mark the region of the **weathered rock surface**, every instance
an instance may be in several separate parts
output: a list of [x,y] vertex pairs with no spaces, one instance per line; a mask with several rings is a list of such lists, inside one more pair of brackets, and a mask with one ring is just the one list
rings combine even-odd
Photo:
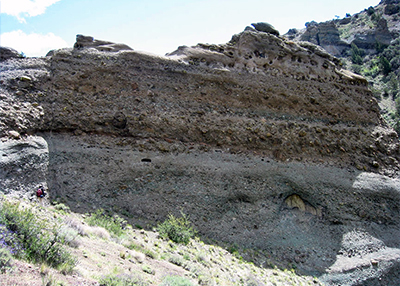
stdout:
[[[30,198],[36,185],[48,185],[50,198],[65,202],[75,211],[85,212],[101,207],[129,216],[134,224],[150,225],[163,220],[169,212],[178,213],[180,209],[189,214],[202,235],[252,248],[260,248],[265,258],[260,264],[266,265],[267,258],[285,268],[296,265],[300,272],[319,276],[331,286],[346,282],[353,286],[373,281],[380,285],[397,285],[400,241],[399,144],[396,133],[384,123],[365,79],[342,69],[338,60],[315,45],[304,42],[297,44],[268,33],[249,30],[234,36],[226,45],[198,45],[194,47],[182,47],[165,57],[157,57],[125,49],[116,52],[95,47],[112,44],[79,35],[74,49],[58,50],[41,59],[10,59],[1,63],[2,76],[0,113],[1,155],[1,190],[4,194]],[[348,241],[359,241],[360,234],[366,242],[353,246],[357,255],[344,259],[349,250]],[[352,266],[365,264],[367,258],[373,268]],[[359,281],[352,279],[356,274]]]

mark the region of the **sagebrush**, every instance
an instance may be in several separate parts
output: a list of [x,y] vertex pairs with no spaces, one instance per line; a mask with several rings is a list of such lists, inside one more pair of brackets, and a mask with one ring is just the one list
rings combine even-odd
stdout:
[[178,218],[171,214],[169,214],[168,219],[162,223],[158,225],[157,230],[161,238],[169,239],[176,243],[188,244],[191,238],[195,236],[196,231],[189,220],[189,217],[183,213],[181,213],[181,217]]
[[[9,249],[13,256],[36,263],[45,263],[52,267],[60,269],[64,272],[71,272],[75,266],[77,262],[65,246],[72,242],[68,241],[61,227],[52,223],[45,218],[40,217],[40,213],[35,213],[31,207],[23,207],[18,203],[3,201],[0,206],[0,225],[2,225],[2,235],[7,239],[2,242]],[[12,237],[12,240],[7,238]]]

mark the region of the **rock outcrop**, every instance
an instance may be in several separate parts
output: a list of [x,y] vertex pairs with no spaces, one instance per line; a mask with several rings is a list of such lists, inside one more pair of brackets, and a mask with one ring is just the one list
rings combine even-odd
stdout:
[[[1,191],[8,195],[32,198],[32,188],[40,184],[48,186],[50,198],[65,202],[75,211],[86,212],[101,207],[126,215],[136,224],[150,225],[163,220],[169,212],[177,213],[181,210],[189,214],[203,236],[261,250],[264,266],[267,258],[283,267],[297,267],[300,272],[319,276],[332,285],[351,281],[349,285],[382,279],[392,286],[400,278],[392,273],[399,264],[400,183],[398,177],[400,155],[398,135],[385,124],[365,79],[341,68],[339,60],[317,46],[306,42],[296,43],[285,40],[272,33],[249,30],[233,36],[229,43],[222,45],[199,45],[192,47],[182,47],[162,58],[130,50],[123,46],[117,50],[103,47],[115,47],[112,43],[94,40],[90,37],[78,36],[74,49],[53,50],[45,59],[9,59],[1,63],[2,80],[0,113]],[[348,251],[346,241],[357,240],[360,234],[353,231],[361,228],[373,247],[349,257],[352,263],[344,265],[338,262]],[[372,269],[354,267],[360,256],[381,261]],[[356,283],[351,279],[357,272],[360,280]],[[383,255],[383,249],[389,249],[390,255]]]
[[0,47],[0,62],[13,58],[21,58],[22,56],[15,50],[11,48],[5,47]]
[[341,40],[339,31],[335,23],[333,22],[327,22],[318,24],[315,22],[308,23],[306,31],[301,35],[300,40],[303,41],[307,41],[323,47],[325,50],[334,55],[340,55],[345,49],[349,47],[349,44]]
[[342,19],[333,20],[321,23],[311,22],[306,23],[306,29],[298,30],[291,28],[285,36],[290,40],[299,41],[308,41],[322,47],[334,56],[344,56],[350,49],[352,43],[356,44],[360,48],[364,49],[368,53],[376,53],[377,45],[386,46],[390,45],[392,41],[398,38],[400,34],[400,28],[398,24],[398,18],[400,11],[400,3],[397,0],[393,1],[382,1],[378,6],[369,8],[352,16],[349,15]]

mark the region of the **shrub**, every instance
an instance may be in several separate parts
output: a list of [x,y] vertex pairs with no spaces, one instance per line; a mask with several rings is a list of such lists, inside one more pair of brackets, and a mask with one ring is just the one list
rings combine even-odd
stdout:
[[102,286],[146,286],[149,284],[145,282],[140,278],[135,276],[121,275],[123,276],[108,275],[99,280],[99,285]]
[[109,240],[111,237],[110,233],[105,228],[97,226],[92,226],[92,227],[87,229],[86,231],[89,235],[93,235],[98,237],[104,240]]
[[161,286],[191,286],[193,285],[190,280],[189,280],[186,278],[178,276],[167,276],[162,282],[160,285]]
[[69,216],[63,219],[64,224],[73,229],[81,236],[88,236],[87,227],[88,226],[83,225],[82,222],[77,219]]
[[157,229],[161,237],[165,239],[169,239],[176,243],[188,244],[191,238],[197,233],[191,224],[187,215],[181,213],[181,217],[177,218],[174,215],[170,214],[167,219],[163,223],[158,225]]
[[92,226],[99,226],[104,228],[110,232],[111,233],[118,237],[122,235],[125,231],[126,221],[117,215],[111,216],[107,215],[103,209],[98,209],[98,210],[90,215],[86,220],[87,223]]
[[169,257],[168,261],[173,264],[174,264],[178,266],[182,266],[184,263],[183,259],[181,257],[177,255],[172,255],[174,256]]
[[54,209],[58,211],[59,213],[64,214],[70,213],[70,208],[64,204],[62,203],[57,203],[54,205]]
[[59,227],[40,217],[30,208],[21,208],[19,203],[13,203],[5,201],[1,203],[0,216],[0,224],[4,226],[7,231],[12,234],[14,240],[4,242],[13,252],[12,254],[18,258],[23,258],[35,263],[45,263],[52,267],[61,268],[66,272],[71,272],[76,264],[76,260],[64,246],[67,242]]
[[12,266],[12,256],[9,250],[0,246],[0,273],[6,273]]
[[143,272],[144,272],[148,274],[154,275],[155,273],[155,272],[151,267],[147,265],[143,265],[142,268]]

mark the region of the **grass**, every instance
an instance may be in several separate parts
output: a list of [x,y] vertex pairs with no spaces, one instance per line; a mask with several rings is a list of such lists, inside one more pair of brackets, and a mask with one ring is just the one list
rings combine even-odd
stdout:
[[161,286],[193,286],[192,282],[189,280],[183,277],[177,276],[167,276],[160,285]]

